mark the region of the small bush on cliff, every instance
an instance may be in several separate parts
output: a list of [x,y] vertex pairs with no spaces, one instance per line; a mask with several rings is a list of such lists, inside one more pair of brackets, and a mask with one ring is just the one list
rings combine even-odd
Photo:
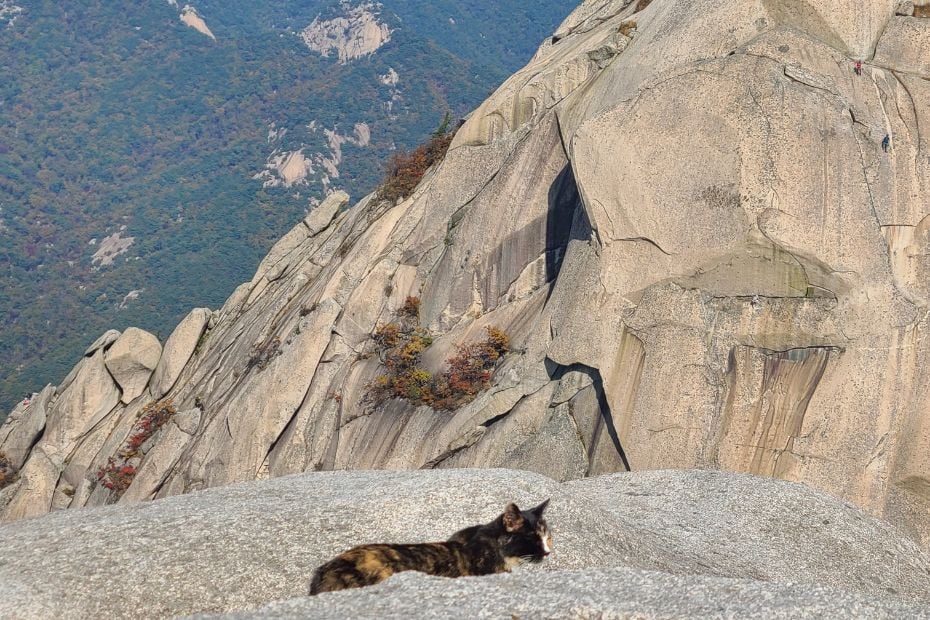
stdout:
[[125,462],[121,462],[115,457],[110,457],[106,466],[102,468],[97,475],[98,481],[106,488],[121,494],[129,488],[137,472],[136,466]]
[[18,478],[19,473],[10,460],[4,453],[0,452],[0,489],[1,489],[15,482]]
[[386,175],[378,191],[378,199],[394,203],[398,200],[403,200],[410,196],[429,168],[444,157],[450,146],[456,131],[451,129],[451,116],[447,113],[440,125],[433,133],[428,141],[410,152],[399,150],[391,156],[386,165]]
[[171,400],[151,402],[140,411],[139,416],[130,433],[128,438],[115,456],[109,458],[107,464],[97,472],[97,479],[102,486],[121,495],[131,484],[137,472],[138,463],[141,459],[139,453],[143,445],[177,412]]
[[510,339],[504,332],[494,327],[488,327],[486,340],[461,346],[455,356],[447,360],[447,370],[435,380],[432,387],[434,400],[433,408],[447,410],[456,409],[473,400],[482,391],[488,387],[493,372],[502,356],[509,351]]
[[143,408],[129,438],[119,454],[125,459],[135,456],[140,448],[177,412],[171,400],[164,400],[151,403]]
[[397,321],[380,326],[372,336],[378,346],[380,358],[387,372],[379,376],[371,386],[371,397],[379,403],[392,398],[404,399],[417,404],[426,405],[438,410],[454,410],[470,402],[489,385],[493,372],[503,355],[509,351],[510,340],[506,333],[495,327],[488,327],[485,340],[461,346],[455,355],[447,361],[447,370],[436,376],[421,367],[422,354],[433,344],[433,337],[419,325],[419,299],[411,296],[399,311]]

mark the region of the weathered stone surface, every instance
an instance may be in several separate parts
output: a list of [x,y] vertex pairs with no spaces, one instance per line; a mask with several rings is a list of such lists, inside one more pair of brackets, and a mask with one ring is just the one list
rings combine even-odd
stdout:
[[930,46],[930,20],[907,17],[895,17],[890,22],[884,36],[880,40],[875,56],[875,63],[882,67],[886,67],[899,71],[917,74],[926,79],[930,79],[930,60],[927,56],[926,51]]
[[[362,542],[411,542],[443,539],[462,526],[493,519],[508,501],[529,504],[551,496],[548,518],[555,534],[553,555],[541,566],[521,569],[511,576],[437,582],[421,576],[396,576],[379,589],[321,596],[270,607],[268,614],[318,615],[383,613],[393,618],[410,609],[410,597],[432,592],[436,601],[446,599],[469,617],[489,603],[476,594],[488,592],[506,618],[542,607],[571,610],[571,602],[599,610],[660,615],[670,609],[686,617],[700,616],[712,601],[728,609],[810,615],[847,612],[926,615],[930,578],[930,559],[891,527],[833,499],[799,485],[731,474],[696,472],[660,472],[599,478],[563,485],[539,475],[507,470],[451,470],[447,471],[315,473],[239,485],[147,503],[54,513],[44,517],[0,526],[4,560],[0,568],[0,614],[4,617],[42,617],[50,612],[67,617],[166,617],[203,612],[246,611],[278,600],[305,596],[312,569],[339,551]],[[593,587],[613,579],[618,581],[592,600]],[[366,611],[361,609],[378,593],[380,602]]]
[[[117,457],[119,451],[124,447],[145,407],[152,402],[151,395],[147,392],[125,407],[118,407],[106,422],[106,426],[99,430],[100,434],[88,438],[80,452],[93,456],[82,473],[69,466],[65,472],[66,476],[71,473],[71,479],[75,486],[75,492],[70,507],[97,506],[110,503],[112,492],[99,484],[97,473],[108,464],[109,459]],[[91,443],[99,448],[95,451],[91,451]],[[103,443],[98,443],[101,434],[104,438]],[[75,476],[80,475],[80,480]]]
[[173,466],[177,463],[184,449],[199,426],[201,414],[198,408],[175,414],[160,431],[158,441],[147,453],[133,480],[131,487],[120,497],[119,502],[124,503],[151,499],[162,484]]
[[8,503],[0,512],[0,522],[34,516],[71,505],[71,495],[86,472],[87,466],[106,436],[106,426],[118,420],[120,391],[105,366],[105,347],[97,347],[95,352],[81,360],[72,374],[65,389],[56,396],[52,388],[48,388],[33,401],[27,411],[29,418],[22,420],[23,426],[14,427],[4,444],[9,443],[12,451],[21,460],[26,439],[31,442],[19,480],[7,494]]
[[508,466],[535,470],[557,480],[565,480],[582,477],[587,473],[588,458],[576,425],[569,414],[567,407],[548,408],[556,384],[550,383],[546,387],[521,401],[513,407],[505,418],[489,427],[480,442],[457,453],[441,463],[442,467],[484,466],[493,467]]
[[914,16],[915,4],[913,0],[899,0],[895,10],[895,14],[901,16]]
[[874,0],[870,2],[861,2],[857,0],[837,0],[828,4],[814,4],[801,0],[762,0],[763,5],[773,20],[794,27],[854,57],[865,58],[871,53],[889,18],[893,13],[898,0]]
[[629,8],[634,11],[639,0],[603,0],[599,2],[583,2],[566,18],[553,35],[556,40],[562,39],[570,34],[592,29],[608,18],[618,14],[624,9]]
[[612,568],[544,573],[523,573],[480,578],[447,579],[406,572],[382,584],[356,592],[342,592],[275,603],[255,611],[202,617],[225,618],[311,618],[325,619],[360,618],[405,620],[414,617],[444,618],[553,618],[631,620],[675,618],[705,618],[728,617],[747,619],[795,618],[799,619],[844,618],[878,618],[892,620],[905,617],[917,619],[930,617],[929,608],[886,597],[877,597],[817,586],[765,583],[745,580],[673,575],[627,568]]
[[122,390],[121,401],[127,404],[139,396],[145,389],[161,357],[162,347],[158,340],[154,335],[137,328],[128,328],[108,349],[105,358],[107,368]]
[[12,521],[45,514],[52,509],[52,502],[62,465],[60,457],[55,454],[46,452],[41,443],[31,451],[29,458],[20,471],[18,481],[4,490],[3,504],[0,508],[0,521]]
[[333,220],[341,208],[348,204],[350,197],[345,191],[335,191],[327,196],[323,202],[311,211],[303,221],[308,231],[310,236],[315,236],[327,228]]
[[177,327],[166,342],[159,362],[151,379],[150,389],[154,398],[158,399],[165,395],[174,385],[183,369],[193,353],[211,315],[210,311],[204,308],[200,308],[192,311]]
[[[850,505],[795,483],[709,471],[655,471],[604,476],[569,482],[562,486],[577,497],[589,499],[624,521],[643,541],[657,535],[656,544],[668,544],[673,564],[664,570],[775,581],[794,580],[845,589],[868,590],[874,593],[926,597],[918,592],[922,582],[930,577],[930,565],[926,554],[916,552],[916,545],[888,524],[867,517]],[[871,545],[881,550],[882,560],[869,557]],[[831,550],[822,556],[815,549]],[[838,562],[835,553],[846,555]],[[856,541],[871,540],[868,546]]]
[[276,280],[282,276],[286,269],[290,266],[286,259],[307,240],[309,234],[306,226],[301,223],[293,228],[274,245],[260,264],[252,281],[253,287],[252,299],[257,289],[260,293],[267,286],[268,282]]
[[[213,454],[222,454],[223,467],[217,467],[215,462],[188,461],[180,465],[187,480],[203,481],[208,487],[253,479],[257,476],[270,451],[303,401],[310,382],[328,343],[320,334],[326,334],[341,311],[337,303],[330,299],[320,304],[316,311],[305,317],[298,332],[284,342],[276,336],[254,347],[250,362],[254,371],[238,390],[227,396],[221,424],[217,418],[195,438],[195,444]],[[191,438],[178,429],[174,437],[160,440],[178,444],[177,451]],[[250,436],[247,448],[237,443],[236,437]]]
[[55,453],[62,459],[68,456],[80,438],[97,424],[119,403],[120,391],[107,370],[104,361],[104,349],[98,349],[94,354],[82,360],[78,371],[67,389],[59,394],[47,415],[46,428],[38,444],[49,453]]
[[20,403],[0,427],[0,453],[4,454],[14,467],[19,468],[25,463],[30,451],[40,436],[45,427],[49,405],[55,394],[55,387],[48,385],[39,394],[31,398],[28,405]]
[[103,334],[88,347],[85,352],[84,356],[90,356],[100,349],[105,349],[111,345],[120,337],[121,333],[117,330],[108,330]]

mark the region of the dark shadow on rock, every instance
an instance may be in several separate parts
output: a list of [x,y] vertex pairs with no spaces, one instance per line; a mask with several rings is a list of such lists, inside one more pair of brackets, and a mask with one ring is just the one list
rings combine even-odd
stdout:
[[599,413],[600,421],[596,426],[588,442],[589,454],[589,459],[592,463],[595,456],[590,450],[594,450],[599,443],[598,439],[601,433],[606,432],[610,441],[626,471],[633,471],[621,442],[604,388],[602,378],[598,369],[581,364],[574,364],[570,366],[560,365],[547,358],[545,362],[547,371],[552,381],[559,381],[568,373],[572,371],[587,375],[593,381],[591,386],[595,391]]
[[570,163],[566,165],[550,186],[548,194],[548,205],[546,229],[546,282],[553,282],[558,275],[568,243],[571,239],[577,211],[583,211],[579,193]]

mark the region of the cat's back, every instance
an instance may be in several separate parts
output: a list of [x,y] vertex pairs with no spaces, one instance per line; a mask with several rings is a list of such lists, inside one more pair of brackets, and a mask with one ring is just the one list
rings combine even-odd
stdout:
[[439,576],[455,577],[469,574],[468,563],[460,543],[455,542],[398,545],[380,544],[361,545],[344,552],[317,569],[311,582],[310,595],[376,584],[399,572],[416,571]]

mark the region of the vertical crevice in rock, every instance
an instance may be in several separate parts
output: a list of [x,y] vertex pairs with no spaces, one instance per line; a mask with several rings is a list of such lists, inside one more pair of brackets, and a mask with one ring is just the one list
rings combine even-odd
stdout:
[[546,226],[546,282],[553,282],[558,276],[568,243],[571,238],[576,211],[581,207],[580,197],[571,164],[567,163],[550,187],[548,195],[548,206]]

